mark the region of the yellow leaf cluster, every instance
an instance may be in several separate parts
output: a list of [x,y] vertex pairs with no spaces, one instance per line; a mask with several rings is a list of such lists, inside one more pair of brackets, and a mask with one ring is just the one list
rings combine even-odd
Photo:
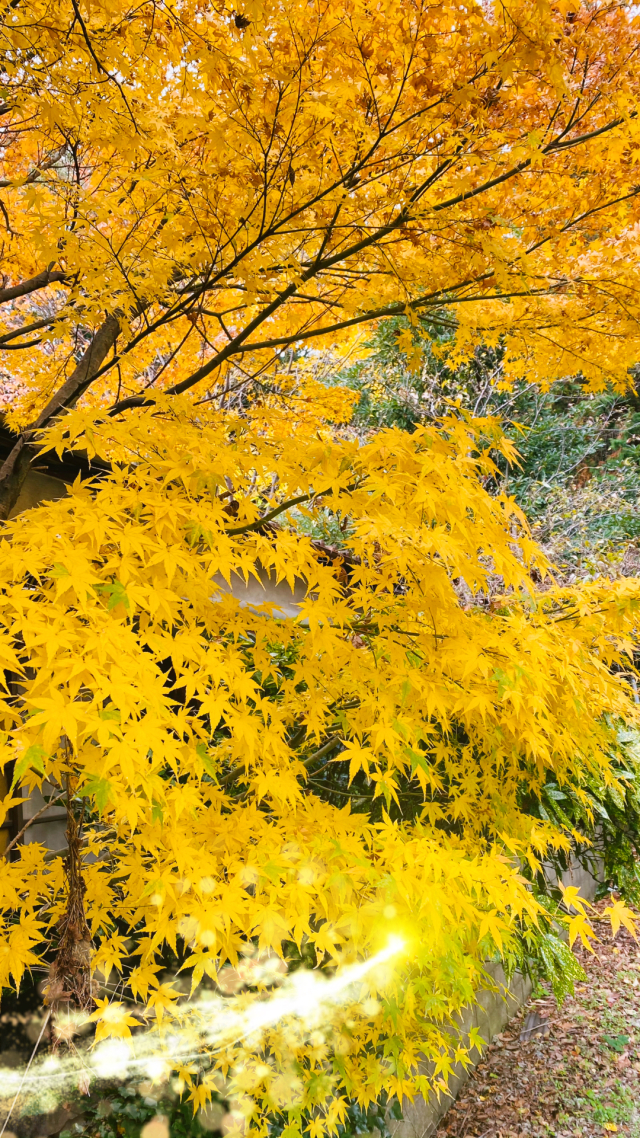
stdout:
[[[457,328],[453,358],[471,351],[479,336],[506,344],[505,375],[541,380],[579,371],[591,386],[626,383],[627,368],[639,358],[637,256],[640,65],[637,52],[638,14],[628,5],[509,0],[498,8],[477,3],[432,5],[414,0],[399,10],[383,0],[372,7],[360,0],[253,2],[235,13],[202,1],[91,4],[72,0],[32,0],[28,12],[15,8],[0,30],[2,245],[3,275],[0,347],[6,352],[11,423],[23,425],[73,403],[89,387],[93,402],[132,406],[153,388],[178,393],[193,386],[231,401],[250,383],[287,391],[291,350],[317,343],[349,340],[362,324],[394,313]],[[92,375],[71,382],[73,368],[96,335]]]
[[[390,429],[363,443],[316,431],[265,407],[237,416],[170,402],[100,426],[81,410],[65,418],[69,439],[112,461],[111,475],[72,487],[69,497],[22,514],[3,529],[0,587],[0,650],[5,663],[0,761],[24,788],[69,779],[86,815],[86,908],[101,971],[118,970],[158,1023],[183,1014],[177,991],[162,978],[165,946],[177,952],[194,991],[214,979],[223,993],[269,985],[279,974],[273,963],[303,958],[331,969],[373,956],[399,935],[407,948],[383,979],[373,971],[359,997],[335,1023],[331,1043],[301,1028],[284,1039],[277,1024],[266,1033],[267,1069],[248,1043],[229,1040],[217,1061],[246,1074],[241,1096],[258,1131],[269,1109],[321,1110],[332,1133],[337,1090],[366,1103],[385,1090],[400,1097],[443,1084],[456,1056],[447,1026],[482,982],[484,960],[512,945],[522,925],[534,929],[541,910],[518,870],[518,858],[537,864],[551,844],[569,840],[521,810],[520,787],[535,793],[548,775],[578,790],[589,772],[608,780],[616,722],[635,722],[638,714],[623,672],[636,631],[640,583],[629,579],[567,590],[533,583],[547,572],[514,502],[485,490],[495,423],[454,418],[410,435]],[[0,980],[16,983],[46,942],[66,903],[61,860],[32,842],[1,876]],[[329,507],[348,519],[342,552],[319,549],[304,531],[306,519]],[[243,581],[268,578],[287,591],[295,612],[243,600]],[[97,1011],[100,1037],[129,1035],[127,1010],[109,1003]],[[430,1079],[418,1065],[421,1055],[434,1061]]]

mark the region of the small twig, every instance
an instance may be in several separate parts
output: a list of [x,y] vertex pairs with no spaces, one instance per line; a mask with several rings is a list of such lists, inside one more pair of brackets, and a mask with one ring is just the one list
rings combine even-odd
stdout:
[[[252,522],[241,526],[223,531],[226,535],[231,536],[242,534],[254,530],[259,529],[280,514],[304,502],[312,500],[318,501],[322,498],[333,495],[333,487],[316,493],[312,492],[298,496],[281,504]],[[360,483],[356,482],[345,487],[339,487],[338,492],[352,493],[359,488]]]
[[303,765],[308,768],[312,763],[322,758],[327,754],[341,741],[339,735],[335,734],[334,733],[324,745],[311,755],[307,759],[303,760]]
[[65,796],[66,791],[64,791],[48,802],[30,818],[19,832],[5,848],[4,853],[5,857],[16,845],[29,827],[42,815]]
[[57,162],[64,152],[66,146],[62,146],[51,154],[47,159],[32,169],[25,179],[4,179],[0,180],[0,188],[6,188],[16,186],[21,187],[32,184],[36,181],[40,174],[46,172]]
[[[466,1123],[469,1116],[469,1112],[468,1110],[462,1122],[462,1127],[464,1127]],[[462,1129],[459,1129],[458,1132],[459,1135],[462,1135],[463,1132]]]
[[241,526],[223,531],[228,535],[232,536],[246,533],[252,530],[258,529],[283,512],[314,497],[313,493],[308,493],[296,497],[276,507],[254,521]]
[[110,73],[97,56],[90,38],[89,33],[81,14],[76,0],[72,0],[72,5],[75,16],[79,24],[87,47],[99,71],[107,77],[107,79],[114,83],[118,89],[129,114],[136,133],[139,133],[135,119],[128,100],[121,85],[116,76]]
[[0,211],[2,212],[6,227],[7,231],[13,236],[20,236],[15,233],[11,226],[9,218],[4,202],[0,198]]

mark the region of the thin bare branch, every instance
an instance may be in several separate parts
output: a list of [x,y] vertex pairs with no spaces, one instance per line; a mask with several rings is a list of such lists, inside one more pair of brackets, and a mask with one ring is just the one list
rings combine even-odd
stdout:
[[8,844],[3,852],[5,859],[9,853],[19,842],[30,826],[58,802],[65,797],[67,791],[63,791],[54,798],[45,803],[25,824],[19,832]]

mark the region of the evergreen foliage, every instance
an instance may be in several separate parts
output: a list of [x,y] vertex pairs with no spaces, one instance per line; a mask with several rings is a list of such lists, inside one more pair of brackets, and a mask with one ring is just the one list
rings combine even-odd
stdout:
[[[505,389],[501,348],[477,347],[471,359],[453,369],[445,359],[452,335],[426,320],[415,327],[404,317],[382,323],[361,347],[361,359],[332,373],[332,380],[358,393],[352,423],[362,435],[388,425],[411,431],[448,413],[457,405],[467,413],[498,417],[519,455],[517,462],[498,455],[496,489],[513,495],[532,525],[533,532],[565,579],[583,578],[616,571],[616,566],[636,570],[635,543],[640,536],[640,402],[633,370],[627,391],[586,392],[581,377],[559,379],[546,389],[521,381]],[[405,336],[412,338],[409,364]]]

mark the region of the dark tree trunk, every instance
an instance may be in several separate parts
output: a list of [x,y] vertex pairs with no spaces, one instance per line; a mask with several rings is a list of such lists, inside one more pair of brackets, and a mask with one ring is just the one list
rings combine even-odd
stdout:
[[[93,946],[91,935],[86,919],[84,905],[85,884],[82,871],[82,846],[81,829],[73,808],[73,800],[69,779],[67,779],[67,843],[68,851],[64,862],[68,892],[66,909],[58,924],[59,940],[55,959],[50,969],[46,1000],[51,1009],[54,1028],[59,1014],[75,1010],[90,1012],[93,1008],[91,965]],[[64,1025],[58,1036],[64,1038]]]
[[22,432],[7,458],[0,468],[0,519],[6,520],[14,507],[31,466],[39,451],[37,432],[44,428],[65,410],[72,408],[94,379],[110,349],[115,345],[119,331],[119,321],[117,316],[109,315],[96,333],[71,375],[51,399],[36,421]]

